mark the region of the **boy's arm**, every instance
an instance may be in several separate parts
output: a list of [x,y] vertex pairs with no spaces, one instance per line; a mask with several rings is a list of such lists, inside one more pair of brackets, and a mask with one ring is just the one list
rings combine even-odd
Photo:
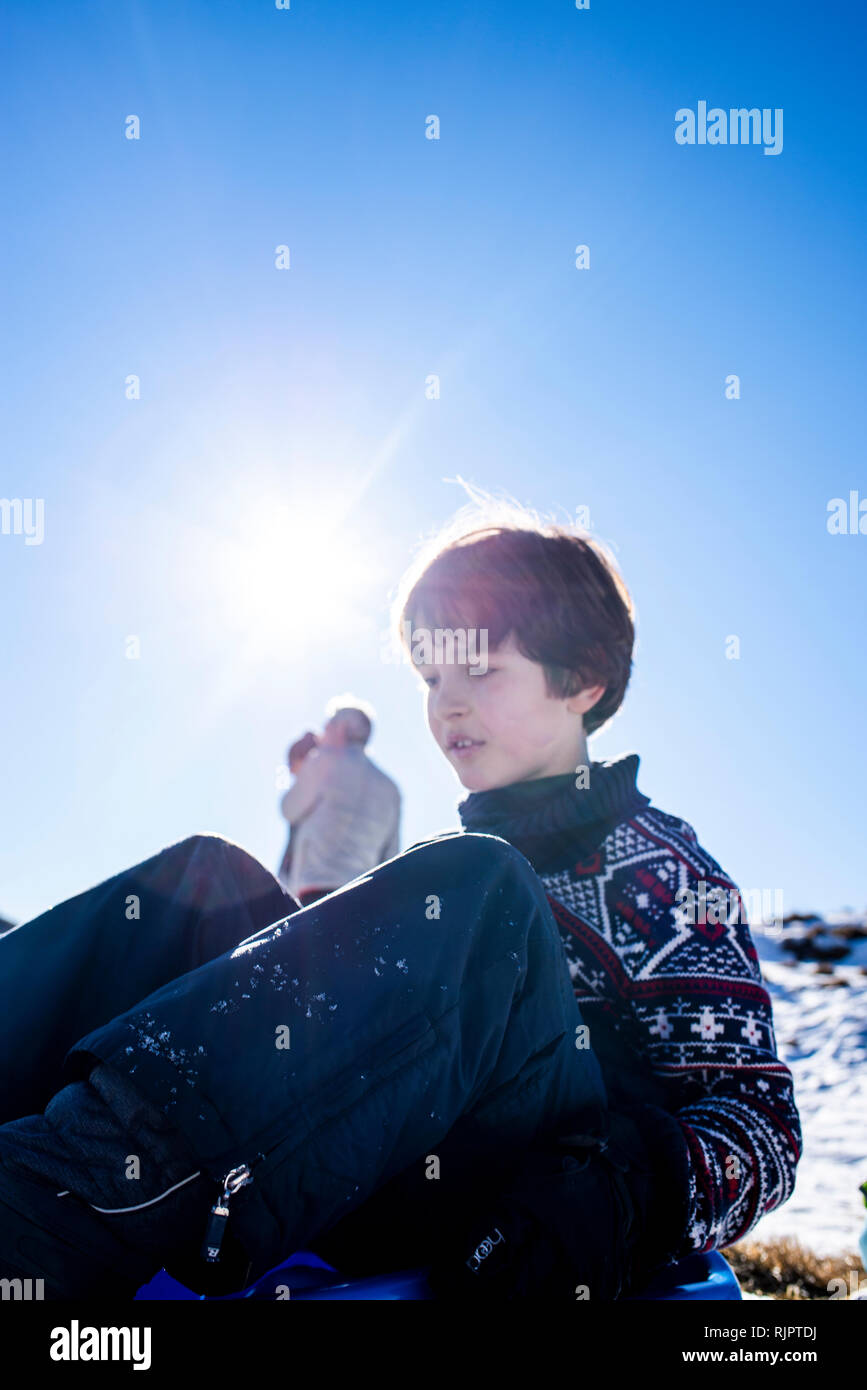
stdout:
[[[717,911],[707,902],[704,922],[685,922],[681,907],[672,905],[671,914],[681,938],[668,973],[662,968],[645,981],[640,970],[626,985],[640,1045],[653,1073],[665,1084],[672,1112],[684,1135],[689,1155],[689,1196],[687,1221],[671,1257],[723,1247],[742,1239],[763,1215],[785,1202],[792,1193],[803,1141],[790,1069],[777,1056],[770,999],[763,981],[739,889],[707,855],[705,881],[722,890],[729,911]],[[701,851],[690,827],[686,827],[694,847]],[[698,881],[687,884],[697,895]]]
[[[703,1068],[674,1065],[681,1085],[694,1091],[701,1085],[705,1094],[678,1109],[676,1116],[686,1138],[690,1156],[689,1214],[686,1229],[674,1257],[727,1246],[743,1239],[764,1214],[783,1204],[792,1194],[802,1143],[799,1115],[795,1104],[791,1072],[776,1056],[769,1008],[753,998],[744,1013],[744,1029],[765,1036],[765,1043],[757,1042],[749,1049],[749,1061],[732,1069],[724,1062]],[[664,1046],[657,1049],[657,1063],[663,1064]]]

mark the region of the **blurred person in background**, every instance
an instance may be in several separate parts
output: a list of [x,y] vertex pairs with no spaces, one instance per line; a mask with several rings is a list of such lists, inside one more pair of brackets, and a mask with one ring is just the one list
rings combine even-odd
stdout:
[[305,907],[399,853],[401,794],[396,785],[364,752],[373,728],[373,709],[366,703],[348,695],[334,698],[326,708],[326,722],[321,736],[308,731],[290,747],[287,760],[295,780],[281,800],[281,813],[290,825],[290,838],[278,875],[285,888]]

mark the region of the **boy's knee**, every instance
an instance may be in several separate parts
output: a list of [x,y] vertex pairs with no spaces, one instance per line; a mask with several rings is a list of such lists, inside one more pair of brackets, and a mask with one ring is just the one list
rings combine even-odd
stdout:
[[189,855],[222,855],[227,848],[238,849],[238,845],[234,845],[222,835],[212,834],[208,831],[202,831],[195,835],[190,835],[180,842],[178,848],[186,849]]
[[423,844],[415,851],[430,869],[431,875],[439,875],[452,887],[459,886],[462,880],[469,886],[489,886],[494,882],[502,881],[513,889],[526,891],[536,897],[544,898],[544,889],[533,868],[524,856],[508,842],[493,835],[466,832],[447,835]]
[[217,833],[201,832],[190,836],[171,847],[171,851],[190,861],[195,860],[196,864],[215,867],[228,864],[236,868],[248,868],[252,865],[264,872],[264,868],[249,852],[233,841]]
[[169,847],[171,851],[192,858],[194,855],[198,857],[222,857],[231,842],[217,833],[201,832],[189,836]]
[[210,888],[214,890],[230,881],[237,881],[245,884],[249,881],[257,882],[269,872],[245,850],[233,842],[218,834],[208,833],[196,833],[168,847],[157,859],[159,877],[162,872],[180,874],[186,883]]

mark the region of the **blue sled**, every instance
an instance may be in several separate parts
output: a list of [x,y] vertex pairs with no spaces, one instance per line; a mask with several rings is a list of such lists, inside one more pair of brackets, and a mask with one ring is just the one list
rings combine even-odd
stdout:
[[[335,1269],[310,1252],[298,1252],[243,1291],[207,1300],[184,1286],[163,1270],[137,1291],[136,1300],[177,1300],[222,1301],[245,1298],[274,1300],[291,1298],[293,1302],[300,1300],[429,1300],[433,1297],[428,1286],[425,1269],[420,1268],[345,1281]],[[670,1301],[739,1300],[743,1295],[734,1272],[718,1250],[691,1256],[663,1269],[642,1291],[620,1301]]]

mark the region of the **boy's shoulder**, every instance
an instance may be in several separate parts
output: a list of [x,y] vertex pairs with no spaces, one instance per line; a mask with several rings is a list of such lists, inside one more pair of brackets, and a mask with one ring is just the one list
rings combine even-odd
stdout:
[[681,817],[662,810],[651,802],[619,823],[609,835],[606,844],[609,859],[631,859],[643,849],[645,853],[658,849],[660,855],[672,855],[695,877],[722,881],[732,885],[732,880],[715,858],[701,843],[692,824]]
[[701,975],[747,980],[751,987],[760,983],[759,965],[740,888],[701,843],[691,823],[650,803],[618,822],[595,854],[551,886],[560,906],[590,924],[612,944],[632,979],[639,973],[645,983],[665,976],[696,980]]

